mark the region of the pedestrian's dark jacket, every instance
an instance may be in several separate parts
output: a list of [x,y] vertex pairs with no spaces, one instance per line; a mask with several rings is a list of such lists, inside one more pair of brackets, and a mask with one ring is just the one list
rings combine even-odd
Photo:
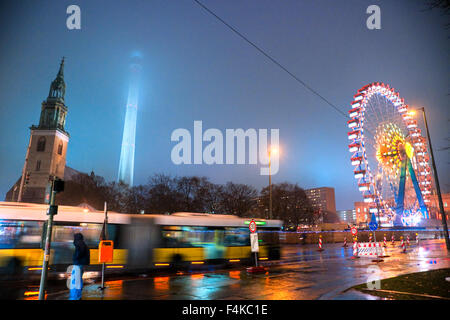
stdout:
[[75,247],[75,251],[73,255],[73,264],[76,265],[89,265],[90,261],[90,254],[89,249],[83,239],[83,235],[81,233],[78,233],[74,234],[74,241],[73,243]]

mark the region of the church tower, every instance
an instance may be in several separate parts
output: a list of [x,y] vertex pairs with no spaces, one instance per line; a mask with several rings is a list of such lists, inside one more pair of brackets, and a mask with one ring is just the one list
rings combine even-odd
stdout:
[[64,100],[66,86],[64,80],[64,57],[60,65],[58,73],[55,79],[51,84],[48,96],[46,100],[42,102],[39,124],[30,126],[30,139],[22,174],[17,200],[23,202],[42,203],[46,202],[46,190],[49,185],[49,181],[51,177],[64,178],[64,172],[66,164],[66,154],[69,138],[69,134],[65,130],[65,122],[68,109]]

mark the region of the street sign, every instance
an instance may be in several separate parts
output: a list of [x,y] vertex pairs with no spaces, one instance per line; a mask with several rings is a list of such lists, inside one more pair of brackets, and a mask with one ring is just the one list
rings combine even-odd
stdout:
[[378,225],[375,214],[373,213],[372,212],[371,220],[369,224],[369,227],[371,231],[375,231],[378,227]]
[[257,233],[252,233],[250,234],[251,246],[251,252],[259,252],[258,235]]
[[354,225],[351,229],[351,232],[353,236],[356,236],[357,234],[357,229]]
[[250,232],[255,233],[253,232],[257,232],[256,231],[257,226],[256,228],[256,222],[254,220],[251,220],[250,224],[249,222],[249,228]]

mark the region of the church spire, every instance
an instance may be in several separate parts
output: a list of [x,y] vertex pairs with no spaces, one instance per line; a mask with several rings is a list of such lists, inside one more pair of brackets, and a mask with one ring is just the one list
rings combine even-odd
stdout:
[[52,100],[58,100],[62,102],[64,102],[65,90],[66,86],[64,80],[64,61],[65,57],[63,57],[60,66],[58,73],[55,79],[51,84],[47,101]]

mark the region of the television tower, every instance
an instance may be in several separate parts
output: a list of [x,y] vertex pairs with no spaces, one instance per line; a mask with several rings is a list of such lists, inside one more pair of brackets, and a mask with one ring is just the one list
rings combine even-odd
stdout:
[[120,158],[118,177],[118,182],[121,181],[131,187],[133,186],[134,166],[135,145],[136,125],[138,104],[139,92],[139,85],[141,70],[140,58],[139,55],[133,55],[130,67],[130,80],[124,127]]

